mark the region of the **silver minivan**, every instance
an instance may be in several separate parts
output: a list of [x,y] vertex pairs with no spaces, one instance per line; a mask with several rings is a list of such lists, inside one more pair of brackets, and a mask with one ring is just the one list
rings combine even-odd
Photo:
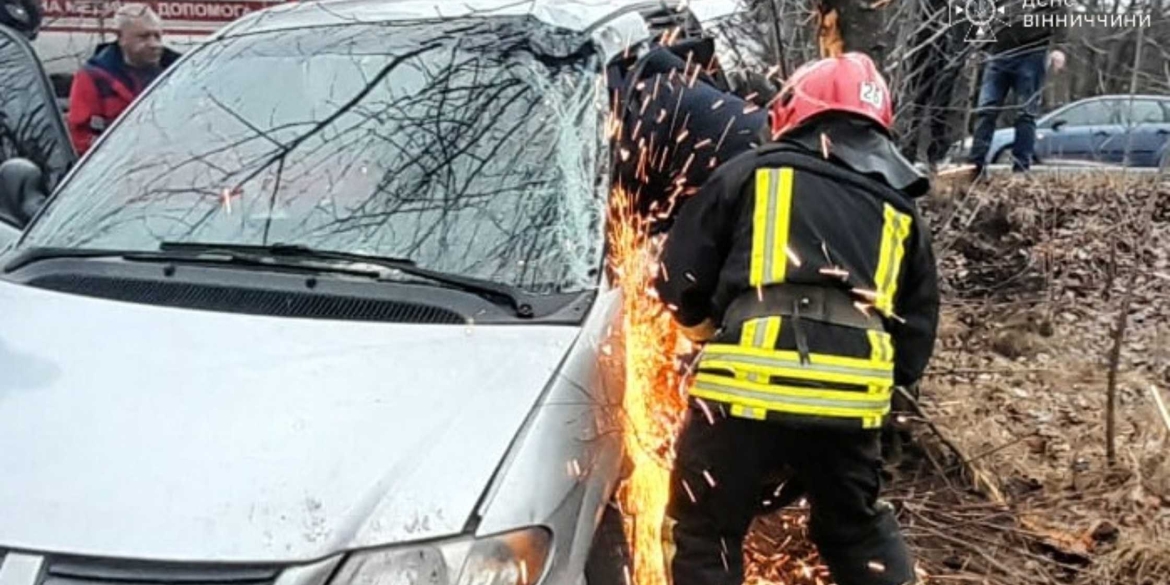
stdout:
[[[10,145],[0,186],[0,223],[9,242],[0,262],[0,579],[2,585],[506,585],[619,583],[625,561],[620,516],[610,503],[622,470],[622,368],[601,357],[620,316],[620,296],[605,271],[608,149],[604,65],[611,56],[655,32],[663,14],[684,14],[677,2],[601,0],[463,0],[459,2],[354,0],[291,3],[245,17],[183,57],[76,163],[51,108],[27,108],[0,121],[36,132]],[[17,37],[0,37],[0,78],[22,74],[25,105],[52,98],[38,65]],[[696,0],[688,12],[702,23],[716,22],[737,10],[734,0]]]

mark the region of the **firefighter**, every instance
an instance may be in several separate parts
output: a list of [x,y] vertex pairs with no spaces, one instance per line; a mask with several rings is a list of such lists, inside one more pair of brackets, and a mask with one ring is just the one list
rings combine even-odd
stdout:
[[720,164],[757,146],[767,125],[767,113],[760,103],[769,90],[767,80],[740,78],[736,92],[718,61],[714,40],[696,31],[691,36],[665,44],[656,41],[643,55],[620,55],[608,65],[608,84],[613,93],[611,104],[620,122],[619,131],[613,138],[614,181],[635,195],[634,211],[638,217],[648,218],[653,233],[665,232],[685,203]]
[[916,582],[914,564],[889,504],[880,500],[880,430],[888,415],[895,386],[910,386],[920,377],[933,350],[938,310],[937,276],[928,233],[912,201],[930,188],[927,179],[900,154],[889,134],[893,118],[889,88],[869,58],[856,52],[802,66],[785,84],[770,111],[772,140],[721,165],[681,212],[668,235],[656,288],[687,336],[703,345],[690,386],[690,408],[680,435],[663,537],[672,585],[737,585],[743,582],[742,542],[759,504],[760,479],[787,465],[805,490],[810,507],[809,534],[838,585],[899,585]]

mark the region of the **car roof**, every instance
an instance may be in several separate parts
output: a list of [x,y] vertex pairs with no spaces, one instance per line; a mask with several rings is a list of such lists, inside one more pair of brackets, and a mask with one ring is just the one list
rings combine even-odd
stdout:
[[341,24],[428,20],[474,16],[519,16],[530,15],[551,25],[578,31],[593,30],[599,23],[642,11],[667,9],[678,11],[682,8],[688,9],[701,23],[734,13],[744,0],[461,0],[454,2],[447,0],[318,0],[320,1],[282,3],[249,15],[224,28],[215,36],[220,38],[245,34]]
[[1064,105],[1066,106],[1095,101],[1112,101],[1133,99],[1138,100],[1170,101],[1170,96],[1165,95],[1147,94],[1104,94],[1083,98]]
[[1105,101],[1130,100],[1131,98],[1135,100],[1149,100],[1170,103],[1170,96],[1165,95],[1145,94],[1102,94],[1104,95],[1091,96],[1063,104],[1051,110],[1037,120],[1042,123],[1076,106],[1088,103],[1100,101]]

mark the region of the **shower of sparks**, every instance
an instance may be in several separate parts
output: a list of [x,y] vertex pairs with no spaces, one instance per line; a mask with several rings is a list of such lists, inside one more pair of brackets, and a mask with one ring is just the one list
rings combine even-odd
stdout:
[[786,254],[789,260],[795,267],[799,268],[802,264],[802,263],[799,257],[791,247],[786,246]]
[[[644,128],[640,116],[629,141],[619,144],[620,161],[633,167],[635,180],[645,185],[671,161],[685,161],[681,168],[672,168],[670,197],[647,207],[648,216],[637,215],[640,185],[615,186],[610,198],[609,264],[622,293],[622,322],[598,344],[603,356],[624,368],[626,384],[623,400],[623,440],[631,471],[619,487],[616,498],[632,553],[632,564],[624,569],[626,585],[666,585],[662,530],[675,451],[674,442],[687,410],[686,389],[697,363],[693,346],[682,334],[671,316],[678,308],[662,302],[652,285],[656,278],[669,278],[658,259],[662,239],[650,236],[652,220],[669,218],[680,198],[694,193],[700,185],[686,185],[686,174],[697,162],[713,169],[721,162],[712,154],[720,151],[738,119],[733,115],[719,135],[696,136],[689,117],[680,120],[679,107],[689,84],[693,86],[702,67],[688,59],[686,70],[656,76],[651,95],[640,103],[642,116],[649,112]],[[748,547],[745,583],[753,585],[825,585],[829,578],[807,541],[807,513],[785,509],[782,515],[786,529],[765,554]],[[708,425],[727,415],[723,405],[695,401]],[[618,112],[611,112],[608,129],[614,139],[621,140],[627,131]],[[684,481],[675,486],[682,497],[697,502],[694,486]],[[673,117],[669,108],[658,108],[660,92],[677,97]],[[662,43],[669,45],[678,40],[682,29],[674,28],[664,35]],[[716,477],[704,470],[701,480],[714,489],[717,485]],[[801,260],[792,249],[785,250],[791,264],[800,267]],[[570,472],[580,476],[580,464],[575,460],[568,463]],[[728,549],[724,542],[723,562],[741,551]],[[652,130],[651,119],[661,126],[670,117],[669,129]],[[637,85],[643,93],[650,92],[649,82]],[[696,141],[690,152],[681,149],[691,140]],[[709,149],[696,161],[697,151]],[[755,110],[748,104],[745,114]],[[723,107],[722,100],[712,110]]]
[[635,215],[632,194],[619,188],[611,196],[613,223],[610,264],[620,276],[619,283],[623,293],[623,324],[621,331],[625,360],[626,388],[623,400],[625,428],[624,443],[632,464],[632,471],[619,490],[618,498],[626,517],[625,525],[627,538],[634,552],[631,582],[637,585],[666,585],[661,532],[669,489],[669,473],[673,459],[673,442],[686,407],[683,396],[677,391],[681,375],[674,356],[687,353],[690,344],[681,335],[668,310],[651,292],[658,262],[646,219]]

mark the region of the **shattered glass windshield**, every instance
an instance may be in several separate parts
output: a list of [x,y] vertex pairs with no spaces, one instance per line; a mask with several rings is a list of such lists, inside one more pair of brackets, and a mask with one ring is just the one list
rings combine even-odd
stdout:
[[598,82],[601,64],[588,39],[525,17],[418,23],[352,24],[245,35],[206,44],[168,76],[121,122],[60,191],[21,245],[155,251],[163,241],[267,245],[297,244],[320,249],[408,259],[433,270],[492,280],[546,294],[596,288],[603,249],[604,96]]

